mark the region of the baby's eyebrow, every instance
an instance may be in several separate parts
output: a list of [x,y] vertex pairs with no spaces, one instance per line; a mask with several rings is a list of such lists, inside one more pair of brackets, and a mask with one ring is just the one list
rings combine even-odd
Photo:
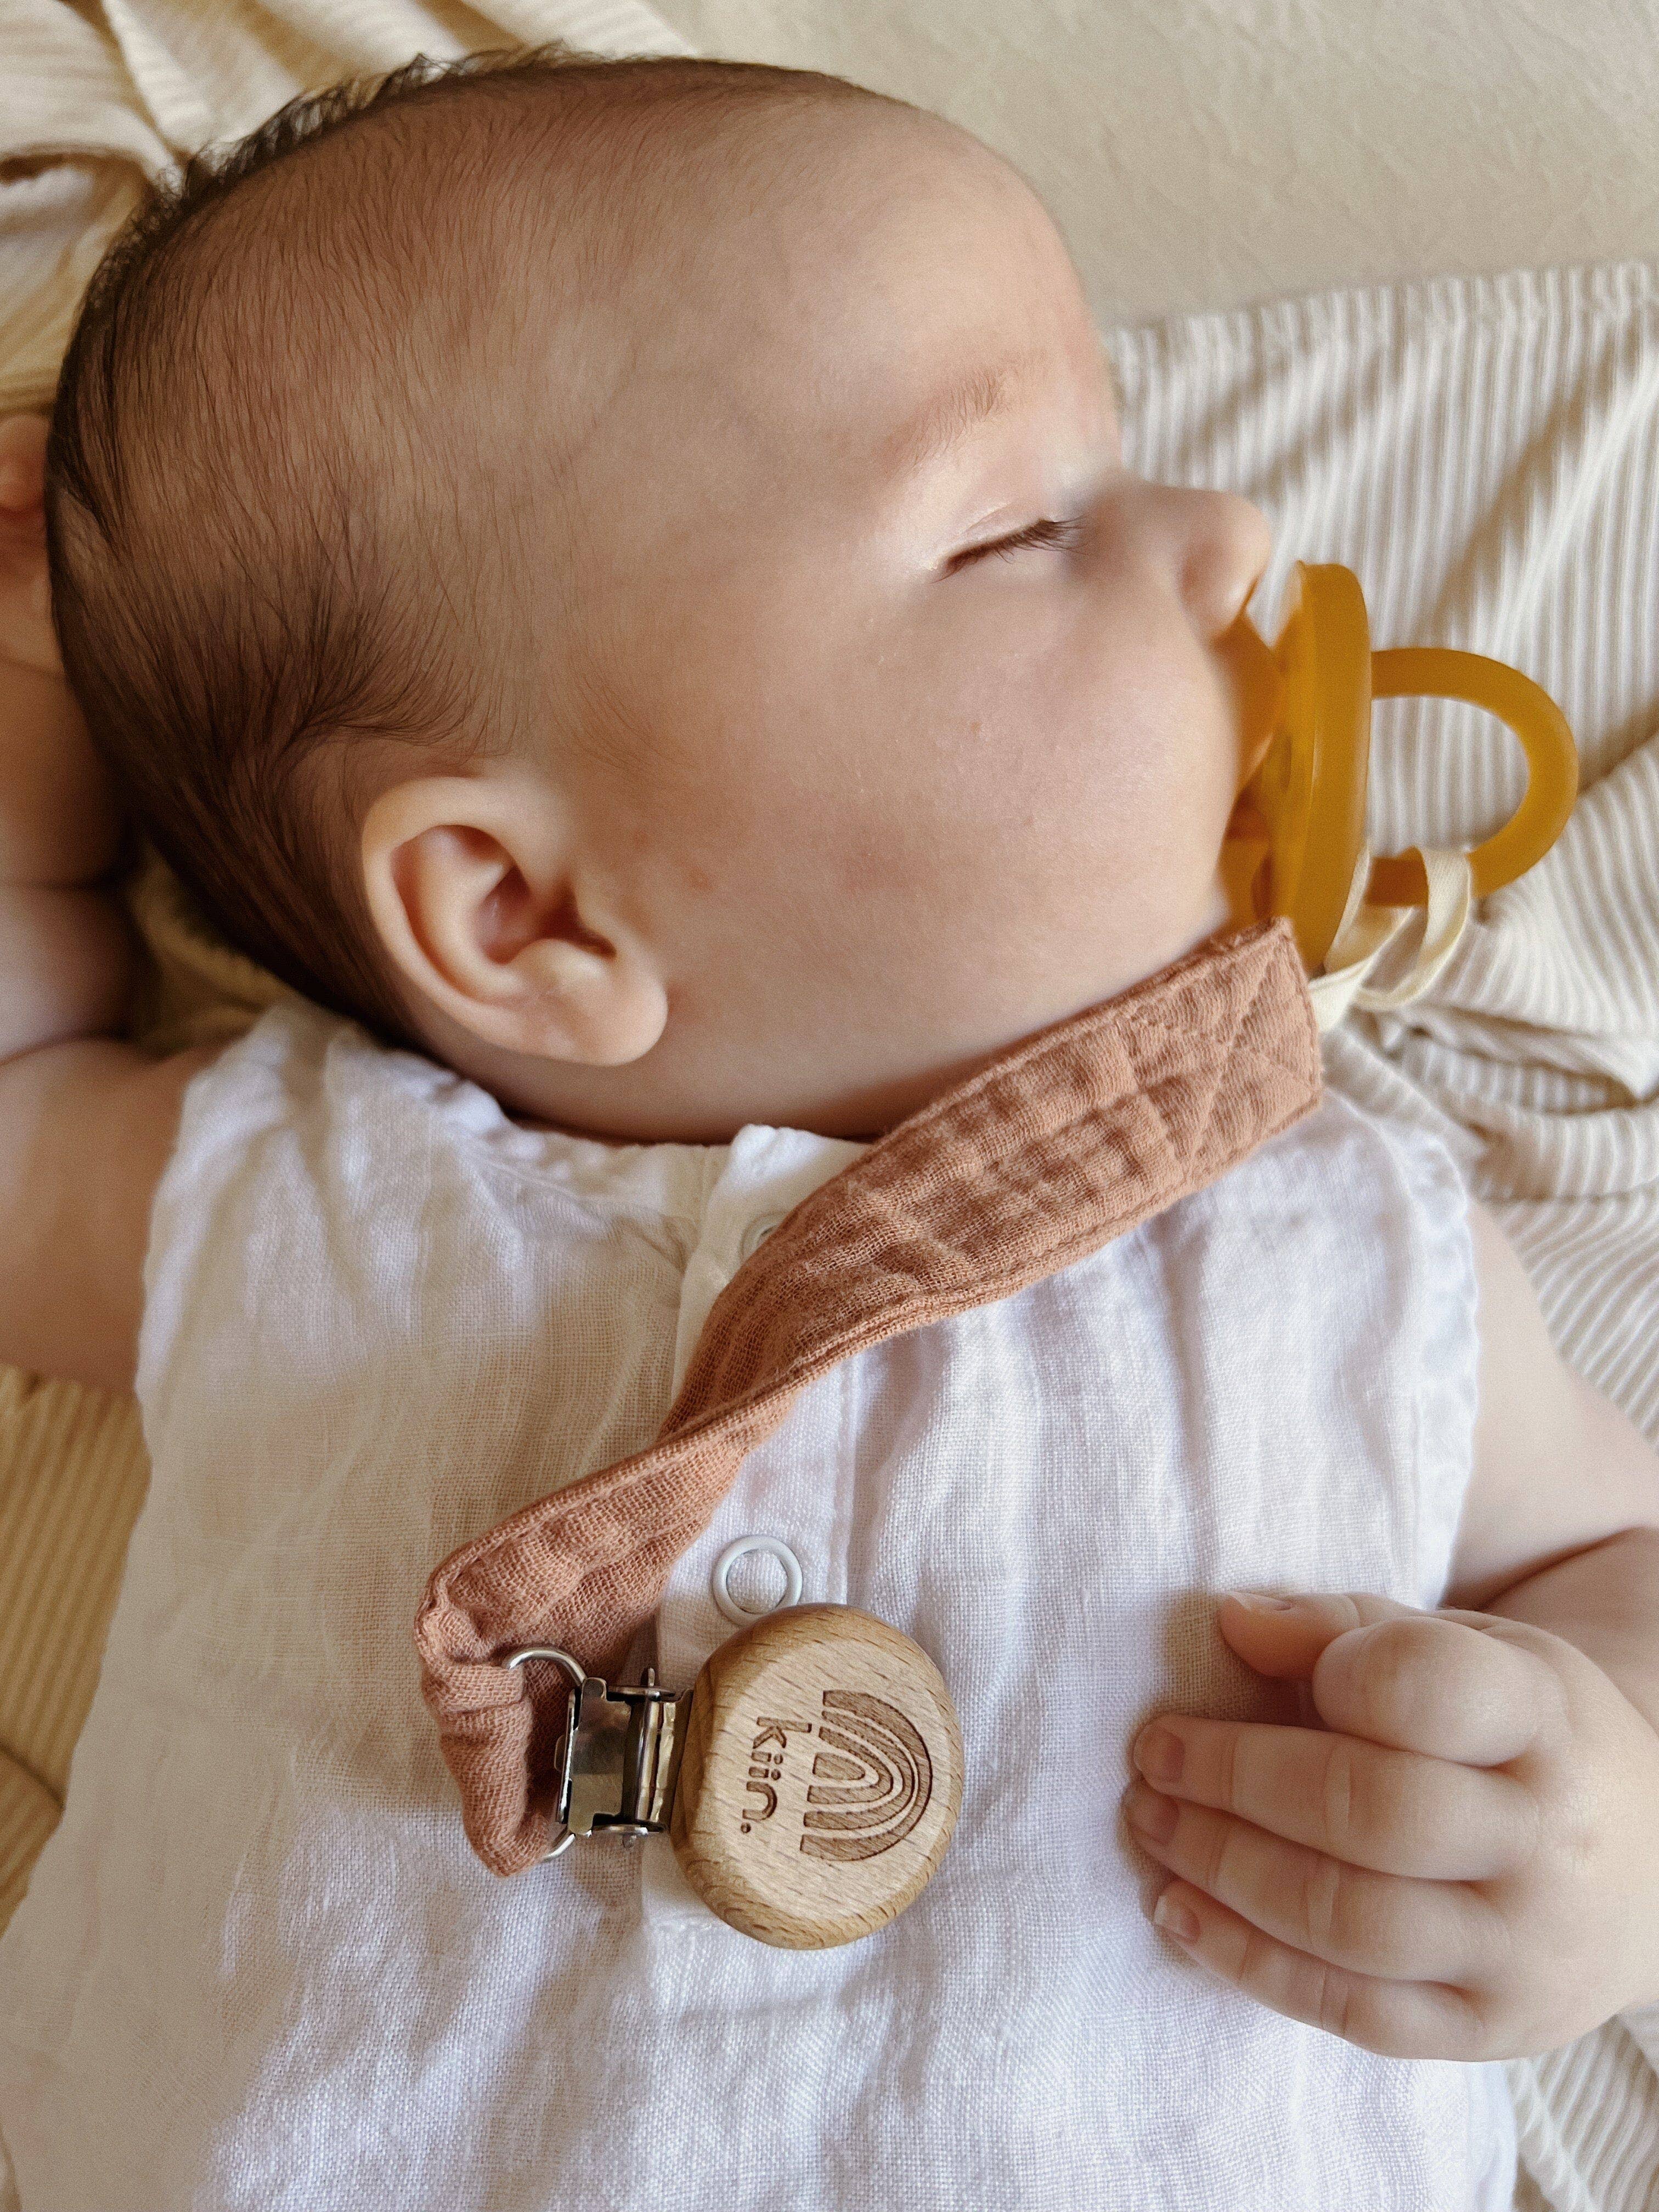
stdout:
[[[887,443],[884,454],[895,475],[909,475],[952,449],[977,426],[1008,410],[1024,386],[1052,367],[1047,356],[1030,351],[997,364],[978,367],[933,395]],[[1103,338],[1099,356],[1109,386],[1115,414],[1122,420],[1122,390],[1115,363]]]
[[903,428],[887,441],[884,456],[895,473],[911,473],[953,448],[975,428],[1009,409],[1021,387],[1048,366],[1045,356],[1029,352],[1002,362],[978,368],[932,396]]

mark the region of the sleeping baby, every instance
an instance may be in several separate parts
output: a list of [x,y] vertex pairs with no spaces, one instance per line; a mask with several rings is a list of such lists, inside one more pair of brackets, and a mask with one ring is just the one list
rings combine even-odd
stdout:
[[[1203,2208],[1203,2212],[1457,2212],[1510,2204],[1515,2141],[1501,2067],[1659,1996],[1659,1463],[1632,1428],[1559,1362],[1521,1268],[1435,1139],[1319,1094],[1313,1022],[1288,934],[1232,914],[1220,855],[1260,742],[1240,620],[1270,550],[1263,517],[1236,495],[1148,483],[1127,467],[1107,362],[1062,243],[1022,179],[941,120],[826,77],[684,59],[603,63],[547,50],[398,76],[299,104],[143,210],[94,280],[46,426],[0,428],[1,893],[0,1358],[137,1392],[155,1473],[63,1819],[0,1949],[0,2127],[23,2208]],[[962,1716],[967,1785],[951,1851],[910,1909],[870,1939],[813,1953],[769,1949],[710,1916],[659,1842],[541,1855],[548,1731],[526,1723],[513,1781],[492,1732],[526,1692],[469,1590],[470,1541],[540,1499],[527,1615],[683,1686],[739,1620],[793,1595],[864,1607],[937,1660]],[[118,1039],[128,957],[101,881],[125,812],[163,854],[216,931],[293,987],[236,1044],[152,1060]],[[623,1475],[720,1362],[740,1379],[808,1324],[840,1346],[697,1499]],[[431,1729],[409,1624],[432,1568],[460,1550],[422,1624]]]

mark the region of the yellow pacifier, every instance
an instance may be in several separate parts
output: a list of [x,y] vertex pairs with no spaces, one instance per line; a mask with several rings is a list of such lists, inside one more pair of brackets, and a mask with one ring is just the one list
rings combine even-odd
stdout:
[[[1296,564],[1289,613],[1275,646],[1269,648],[1243,615],[1226,641],[1239,686],[1247,738],[1265,748],[1241,793],[1231,835],[1264,848],[1250,881],[1249,897],[1256,919],[1289,916],[1309,975],[1320,971],[1345,919],[1364,847],[1372,701],[1394,696],[1438,696],[1468,702],[1498,715],[1520,741],[1527,756],[1529,779],[1522,801],[1507,823],[1468,855],[1473,896],[1481,898],[1520,877],[1547,852],[1569,819],[1577,790],[1577,757],[1572,734],[1559,708],[1538,685],[1513,667],[1472,653],[1437,647],[1371,651],[1366,610],[1357,576],[1344,566]],[[1370,906],[1398,908],[1425,905],[1429,888],[1422,854],[1413,849],[1372,860],[1364,896]]]

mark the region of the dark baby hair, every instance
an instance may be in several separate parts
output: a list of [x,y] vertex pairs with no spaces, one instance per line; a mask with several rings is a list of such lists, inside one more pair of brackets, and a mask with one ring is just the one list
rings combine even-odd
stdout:
[[612,60],[547,46],[407,67],[295,99],[245,140],[198,155],[150,189],[94,273],[61,367],[46,450],[46,535],[53,613],[66,676],[133,817],[225,939],[303,994],[399,1043],[418,1041],[369,918],[356,862],[353,763],[377,739],[420,740],[444,773],[507,741],[533,710],[522,669],[533,662],[511,585],[527,557],[511,475],[495,451],[493,389],[485,309],[527,280],[523,238],[554,239],[561,194],[586,190],[619,253],[659,185],[651,154],[665,117],[697,129],[737,110],[872,96],[835,79],[749,64],[669,58]]

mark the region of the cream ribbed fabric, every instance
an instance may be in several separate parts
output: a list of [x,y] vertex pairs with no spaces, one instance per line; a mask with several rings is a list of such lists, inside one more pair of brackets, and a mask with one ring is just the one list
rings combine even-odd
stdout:
[[135,1402],[63,1382],[43,1382],[10,1370],[0,1370],[0,1925],[22,1896],[29,1869],[55,1823],[67,1780],[70,1755],[95,1685],[105,1629],[119,1583],[127,1538],[143,1498],[149,1470]]
[[[62,1793],[77,1730],[97,1674],[97,1650],[85,1636],[88,1621],[103,1622],[118,1583],[127,1536],[145,1492],[146,1467],[136,1409],[131,1399],[61,1382],[45,1382],[0,1369],[0,1675],[9,1686],[5,1750],[53,1793]],[[54,1479],[70,1441],[77,1445],[91,1474],[84,1490]],[[73,1548],[74,1572],[42,1577],[32,1571],[33,1561],[63,1557]]]
[[[48,403],[79,296],[103,249],[138,196],[143,183],[185,152],[252,131],[294,95],[351,75],[384,72],[422,52],[441,60],[481,49],[558,39],[589,51],[638,53],[692,51],[642,0],[486,0],[477,8],[447,0],[108,0],[102,31],[61,0],[0,1],[0,415]],[[6,164],[67,153],[73,158],[38,176],[7,172]]]

